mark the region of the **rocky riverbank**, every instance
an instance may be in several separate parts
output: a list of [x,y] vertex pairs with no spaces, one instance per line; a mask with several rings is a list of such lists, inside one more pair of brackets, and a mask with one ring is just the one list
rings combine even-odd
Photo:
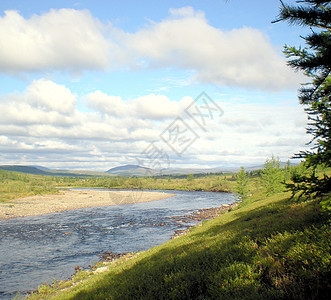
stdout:
[[[99,262],[93,265],[83,267],[77,265],[75,268],[75,273],[69,278],[71,279],[63,280],[55,284],[45,284],[43,285],[45,289],[58,290],[64,290],[78,284],[86,278],[94,274],[102,273],[108,271],[111,263],[118,263],[121,261],[131,259],[141,254],[140,252],[136,253],[132,252],[114,253],[110,251],[107,251],[99,255]],[[169,222],[153,224],[153,226],[163,226],[170,223],[174,224],[175,223],[179,229],[175,230],[171,239],[173,239],[183,235],[189,232],[191,227],[204,220],[215,218],[236,207],[238,205],[236,202],[231,204],[225,204],[220,207],[215,207],[204,209],[200,209],[190,214],[179,216],[169,217]],[[26,294],[37,293],[39,291],[30,291]]]
[[[229,204],[224,204],[220,207],[214,207],[205,209],[201,209],[188,215],[180,216],[169,217],[170,221],[177,224],[180,229],[175,230],[173,236],[170,238],[173,239],[183,235],[189,232],[191,228],[196,225],[188,225],[193,223],[191,222],[198,223],[202,221],[215,218],[229,211],[237,206],[239,204],[236,202]],[[121,253],[113,253],[110,251],[108,251],[103,254],[99,255],[100,259],[100,262],[111,262],[123,257],[135,254],[127,252]],[[160,223],[158,224],[153,224],[153,226],[163,226],[168,223]]]
[[171,221],[177,223],[179,227],[186,227],[184,228],[175,230],[174,235],[170,238],[172,239],[176,238],[189,232],[190,228],[194,226],[195,225],[188,225],[188,223],[192,223],[192,221],[196,223],[200,222],[204,220],[212,219],[217,217],[232,209],[238,205],[238,203],[234,202],[235,203],[228,204],[224,204],[220,207],[216,207],[204,209],[200,209],[197,211],[189,215],[170,217]]

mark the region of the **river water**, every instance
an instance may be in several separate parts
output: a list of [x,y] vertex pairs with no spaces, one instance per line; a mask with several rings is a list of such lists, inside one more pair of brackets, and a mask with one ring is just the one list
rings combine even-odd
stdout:
[[82,209],[29,217],[0,220],[0,299],[10,299],[15,296],[17,292],[23,293],[36,288],[43,283],[50,283],[54,280],[68,279],[75,271],[75,266],[88,266],[100,260],[98,256],[108,251],[115,253],[142,251],[163,243],[169,240],[179,225],[171,221],[169,217],[186,215],[199,209],[215,207],[234,202],[235,196],[228,193],[175,191],[161,191],[176,194],[173,197],[157,201],[144,203]]

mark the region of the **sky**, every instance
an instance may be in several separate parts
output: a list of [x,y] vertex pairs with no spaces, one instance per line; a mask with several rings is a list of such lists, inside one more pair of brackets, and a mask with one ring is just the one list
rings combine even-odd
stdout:
[[0,0],[0,164],[35,165],[60,169],[80,169],[102,171],[124,164],[137,164],[153,168],[200,168],[252,166],[262,164],[273,155],[285,161],[305,148],[310,138],[305,131],[307,117],[297,98],[297,89],[308,79],[288,67],[282,51],[284,45],[302,45],[304,29],[282,23],[271,23],[276,19],[280,5],[279,0],[157,1],[109,1],[91,0],[73,1],[67,0],[47,1]]

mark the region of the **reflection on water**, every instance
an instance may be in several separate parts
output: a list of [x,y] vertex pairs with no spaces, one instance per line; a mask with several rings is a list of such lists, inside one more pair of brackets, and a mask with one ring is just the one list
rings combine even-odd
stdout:
[[[113,253],[142,251],[163,243],[170,239],[173,233],[178,227],[176,223],[170,222],[169,217],[187,214],[198,209],[214,207],[233,202],[235,197],[228,193],[165,191],[176,194],[174,197],[152,202],[95,208],[89,208],[37,216],[4,220],[0,221],[0,299],[9,299],[15,295],[15,291],[23,292],[28,290],[35,289],[42,283],[65,279],[73,275],[75,266],[87,266],[98,261],[98,254],[102,254],[107,251],[112,251]],[[163,222],[165,226],[154,226]]]

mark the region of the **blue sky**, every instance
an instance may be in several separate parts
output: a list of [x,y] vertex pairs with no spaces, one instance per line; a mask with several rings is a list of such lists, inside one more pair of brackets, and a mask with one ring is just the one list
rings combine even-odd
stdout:
[[[53,168],[104,170],[123,164],[142,163],[146,166],[179,167],[224,167],[249,166],[263,163],[272,154],[284,161],[303,148],[309,137],[305,134],[306,116],[297,100],[297,88],[307,79],[288,68],[282,50],[284,44],[299,45],[302,41],[299,36],[305,32],[302,28],[290,27],[284,23],[271,24],[277,15],[280,3],[276,1],[144,1],[143,5],[138,1],[29,1],[1,0],[0,5],[0,112],[0,164],[42,165]],[[194,102],[203,91],[209,97]],[[196,114],[187,113],[193,102]],[[199,117],[205,125],[199,124],[194,116]],[[147,152],[153,148],[155,152]]]

